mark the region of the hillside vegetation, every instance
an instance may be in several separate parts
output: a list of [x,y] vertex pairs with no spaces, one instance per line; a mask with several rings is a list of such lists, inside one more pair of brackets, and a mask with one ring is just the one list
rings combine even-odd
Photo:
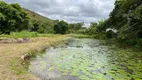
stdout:
[[[6,34],[10,35],[11,32],[19,32],[25,30],[29,31],[30,32],[36,32],[46,34],[58,34],[75,33],[82,32],[82,29],[86,29],[84,28],[83,27],[84,23],[71,23],[71,24],[66,22],[62,20],[61,21],[59,20],[53,20],[46,17],[42,16],[37,13],[21,7],[20,5],[16,3],[8,4],[3,1],[0,1],[0,24],[1,22],[0,27],[0,34]],[[64,22],[66,25],[63,26]]]
[[54,24],[54,20],[51,19],[43,16],[33,11],[27,10],[29,9],[24,9],[28,14],[31,19],[39,21],[43,23],[50,23],[48,24],[53,25]]
[[109,38],[113,38],[122,43],[130,45],[138,46],[142,46],[142,4],[141,6],[142,2],[141,0],[116,0],[115,4],[115,8],[113,10],[110,14],[109,18],[107,20],[103,20],[98,22],[93,22],[88,30],[87,30],[89,34],[97,34],[97,37],[106,38],[104,39]]
[[98,22],[92,22],[89,28],[88,29],[84,27],[83,28],[84,23],[68,23],[62,20],[63,21],[57,20],[53,20],[40,15],[35,12],[31,11],[27,9],[23,9],[19,4],[8,4],[2,1],[0,1],[0,25],[0,34],[9,34],[12,32],[17,32],[21,31],[26,30],[30,32],[36,32],[44,34],[68,34],[72,33],[79,34],[77,33],[86,34],[92,36],[92,34],[94,38],[108,39],[112,38],[122,43],[134,46],[142,46],[142,4],[141,6],[142,2],[141,0],[116,0],[114,9],[113,10],[110,14],[109,18],[105,20],[102,20]]
[[55,26],[55,21],[43,16],[42,16],[35,12],[31,11],[27,9],[24,9],[27,13],[31,20],[33,24],[33,26],[31,30],[32,31],[38,32],[41,33],[54,33],[53,28],[54,24]]

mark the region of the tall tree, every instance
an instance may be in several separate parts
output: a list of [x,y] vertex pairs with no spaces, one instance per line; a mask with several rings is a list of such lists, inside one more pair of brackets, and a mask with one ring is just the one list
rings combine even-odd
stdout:
[[57,24],[54,25],[54,29],[55,33],[60,34],[65,34],[67,30],[68,26],[67,22],[62,21],[58,21]]
[[142,35],[141,37],[142,33],[142,7],[141,3],[142,5],[142,0],[116,0],[115,4],[115,8],[113,10],[110,15],[110,17],[106,22],[104,26],[104,29],[100,28],[100,30],[103,30],[107,28],[114,28],[118,30],[119,32],[118,36],[117,34],[116,36],[119,41],[129,44],[134,45],[138,44],[138,45],[142,43]]
[[0,14],[1,18],[0,21],[1,19],[0,28],[0,32],[1,34],[5,33],[6,34],[10,34],[10,32],[15,31],[20,31],[24,29],[29,29],[27,28],[31,26],[31,24],[30,19],[27,14],[23,9],[24,8],[19,7],[21,6],[17,4],[8,4],[2,1],[0,1]]

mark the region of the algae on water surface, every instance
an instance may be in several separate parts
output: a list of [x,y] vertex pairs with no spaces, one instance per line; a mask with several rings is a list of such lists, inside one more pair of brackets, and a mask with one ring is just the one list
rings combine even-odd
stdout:
[[[30,71],[34,74],[42,79],[46,79],[57,80],[61,79],[62,80],[68,80],[73,78],[73,80],[141,80],[142,78],[142,67],[141,69],[142,63],[142,53],[134,53],[134,52],[130,50],[126,50],[118,48],[114,45],[107,45],[105,41],[101,41],[92,39],[71,39],[66,43],[55,47],[51,47],[51,48],[46,50],[46,54],[44,54],[41,58],[40,56],[35,59],[36,60],[31,61],[31,64],[29,70]],[[69,77],[65,78],[63,78],[67,76]]]

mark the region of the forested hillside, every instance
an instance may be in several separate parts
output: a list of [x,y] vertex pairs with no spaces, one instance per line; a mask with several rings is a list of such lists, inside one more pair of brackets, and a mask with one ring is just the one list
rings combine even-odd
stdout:
[[96,30],[93,30],[93,33],[101,34],[101,36],[107,35],[105,36],[108,38],[115,38],[120,42],[125,43],[131,45],[140,45],[141,47],[142,43],[142,1],[140,0],[116,0],[115,4],[115,8],[113,10],[110,14],[109,19],[102,21],[101,21],[98,23],[92,23],[91,28],[90,26],[91,30],[94,29]]
[[[17,32],[25,30],[32,32],[36,32],[40,33],[49,34],[49,33],[51,34],[55,33],[59,34],[73,33],[77,33],[78,31],[83,29],[83,27],[84,23],[73,23],[71,24],[66,22],[62,20],[61,21],[59,20],[53,20],[46,17],[42,16],[37,13],[21,7],[20,5],[16,3],[10,4],[5,3],[4,1],[0,1],[0,24],[1,22],[0,27],[0,34],[10,34],[12,32]],[[63,24],[66,23],[66,25],[65,26],[61,25]],[[56,32],[59,30],[61,30],[58,33]],[[59,28],[57,29],[53,29],[55,28]],[[56,31],[54,30],[58,30]],[[80,32],[82,32],[81,30]]]
[[31,20],[33,24],[33,28],[30,30],[35,31],[36,31],[40,33],[54,33],[53,28],[54,24],[55,26],[55,21],[43,16],[42,16],[35,12],[31,11],[27,9],[24,9],[28,14],[31,19]]
[[49,23],[51,25],[55,24],[53,22],[55,21],[51,19],[46,17],[42,16],[39,14],[33,11],[31,11],[27,9],[24,8],[25,11],[27,12],[31,19],[37,20],[42,22]]

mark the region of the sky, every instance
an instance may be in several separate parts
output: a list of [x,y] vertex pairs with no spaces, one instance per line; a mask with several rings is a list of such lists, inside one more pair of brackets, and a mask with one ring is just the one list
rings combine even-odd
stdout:
[[65,22],[73,23],[84,22],[86,27],[92,22],[98,21],[103,19],[107,19],[108,18],[110,13],[113,9],[114,8],[114,4],[115,0],[4,0],[5,2],[10,3],[19,3],[21,6],[30,10],[38,13],[39,14],[55,20],[57,19],[67,21]]

